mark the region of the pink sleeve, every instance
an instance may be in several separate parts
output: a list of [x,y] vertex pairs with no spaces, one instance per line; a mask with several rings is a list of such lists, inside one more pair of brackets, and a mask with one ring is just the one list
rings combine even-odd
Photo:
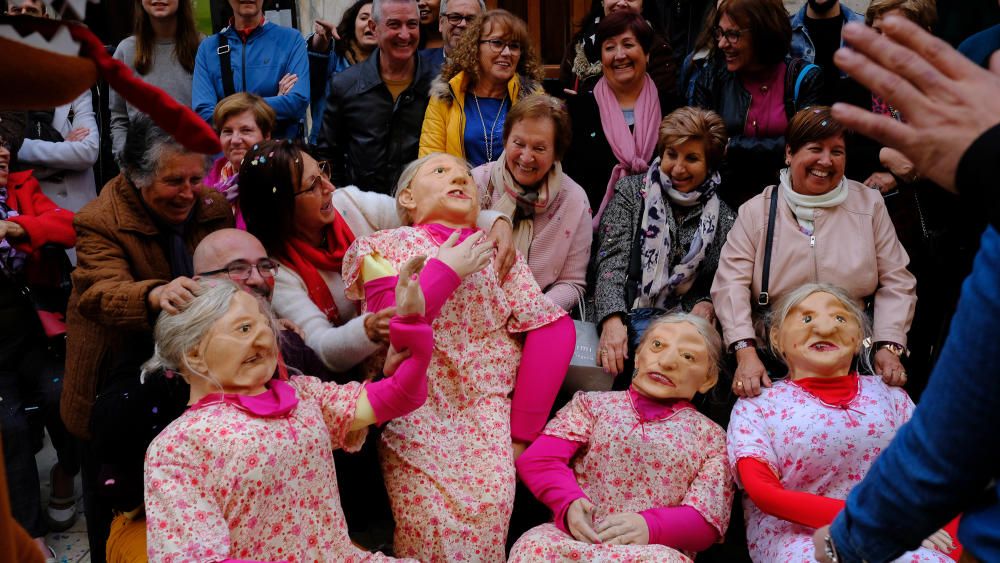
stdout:
[[719,540],[720,536],[718,531],[693,507],[682,505],[678,506],[655,508],[640,512],[647,524],[649,531],[649,544],[658,544],[685,551],[703,551]]
[[[436,258],[430,258],[420,273],[420,282],[425,298],[425,312],[424,316],[430,323],[439,315],[443,306],[454,290],[461,284],[462,280],[457,273],[444,263]],[[376,312],[395,305],[395,287],[398,276],[387,276],[364,283],[366,307],[369,312]]]
[[583,444],[578,442],[546,435],[541,435],[515,462],[518,475],[533,494],[553,512],[555,525],[564,532],[569,533],[565,521],[566,513],[571,503],[579,498],[587,498],[578,484],[569,463],[571,459]]
[[569,316],[563,316],[555,321],[528,332],[523,348],[512,399],[511,416],[511,435],[513,440],[530,443],[538,436],[545,424],[557,394],[565,377],[575,346],[575,328]]
[[390,321],[390,343],[398,351],[409,349],[412,355],[401,363],[392,376],[366,386],[367,395],[377,420],[381,424],[398,417],[403,416],[422,406],[427,397],[427,369],[430,364],[434,341],[432,329],[424,318],[417,315],[403,317],[397,316]]

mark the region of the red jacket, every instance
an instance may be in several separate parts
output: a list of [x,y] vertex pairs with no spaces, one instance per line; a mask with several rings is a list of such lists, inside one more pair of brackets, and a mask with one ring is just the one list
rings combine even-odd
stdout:
[[8,192],[7,205],[18,212],[18,216],[7,220],[19,224],[26,232],[29,238],[17,242],[12,246],[28,254],[33,254],[46,244],[53,244],[68,248],[74,247],[76,240],[76,236],[73,226],[74,214],[70,211],[61,209],[41,191],[39,183],[30,170],[9,173],[7,185]]

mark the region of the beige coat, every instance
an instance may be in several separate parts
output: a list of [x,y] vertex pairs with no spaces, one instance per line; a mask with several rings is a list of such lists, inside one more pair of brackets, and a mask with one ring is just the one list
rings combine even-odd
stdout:
[[[783,199],[779,199],[772,251],[769,290],[771,303],[800,285],[813,282],[828,283],[840,286],[859,299],[874,295],[874,341],[892,341],[905,346],[916,303],[915,278],[906,268],[909,258],[898,239],[880,193],[854,181],[848,180],[849,195],[843,203],[833,208],[816,210],[814,235],[808,236],[800,231],[795,217]],[[711,291],[716,313],[722,325],[726,344],[755,337],[751,313],[751,301],[755,302],[760,291],[770,198],[776,187],[772,185],[740,207],[737,219],[722,250],[718,268]]]

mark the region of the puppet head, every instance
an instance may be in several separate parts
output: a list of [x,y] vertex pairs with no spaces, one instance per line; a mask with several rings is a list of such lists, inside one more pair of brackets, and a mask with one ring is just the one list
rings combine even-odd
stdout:
[[653,399],[680,399],[691,400],[698,393],[706,393],[717,383],[722,342],[718,332],[702,317],[690,314],[669,314],[654,320],[647,329],[637,349],[635,363],[636,369],[631,388],[640,394]]
[[453,228],[475,228],[479,210],[479,199],[478,188],[472,176],[468,163],[463,159],[444,153],[433,153],[417,160],[406,166],[402,172],[396,190],[397,209],[404,224],[415,224],[436,223]]

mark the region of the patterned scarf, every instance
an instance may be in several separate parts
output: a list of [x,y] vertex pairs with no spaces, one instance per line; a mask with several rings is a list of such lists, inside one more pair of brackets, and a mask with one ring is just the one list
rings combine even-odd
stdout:
[[[700,265],[717,232],[720,200],[716,193],[720,180],[719,172],[713,173],[702,185],[688,193],[682,193],[672,187],[671,178],[660,170],[660,158],[656,158],[649,167],[642,196],[644,200],[644,213],[641,224],[641,254],[642,280],[634,306],[638,308],[665,308],[666,300],[672,296],[685,294],[694,282]],[[680,262],[671,267],[670,262],[672,254],[672,227],[677,231],[671,216],[671,205],[686,207],[703,205],[698,228],[690,247]],[[670,205],[666,204],[665,197],[670,200]]]
[[558,195],[562,182],[562,164],[556,160],[545,179],[537,189],[529,190],[517,182],[506,165],[505,151],[492,166],[490,173],[490,194],[496,186],[502,187],[502,195],[492,208],[501,212],[511,219],[513,225],[515,246],[526,259],[529,255],[530,246],[534,237],[533,226],[535,215],[546,211]]
[[838,185],[827,193],[815,196],[805,195],[795,192],[791,185],[789,168],[780,170],[779,179],[783,197],[791,210],[796,217],[801,231],[807,235],[812,235],[814,231],[814,216],[816,208],[828,208],[837,206],[845,201],[849,193],[846,176],[842,177]]
[[[27,255],[10,244],[9,240],[5,237],[0,242],[0,265],[7,274],[20,272],[24,265]],[[6,220],[19,216],[18,211],[10,207],[7,202],[9,195],[7,186],[0,188],[0,220]]]

